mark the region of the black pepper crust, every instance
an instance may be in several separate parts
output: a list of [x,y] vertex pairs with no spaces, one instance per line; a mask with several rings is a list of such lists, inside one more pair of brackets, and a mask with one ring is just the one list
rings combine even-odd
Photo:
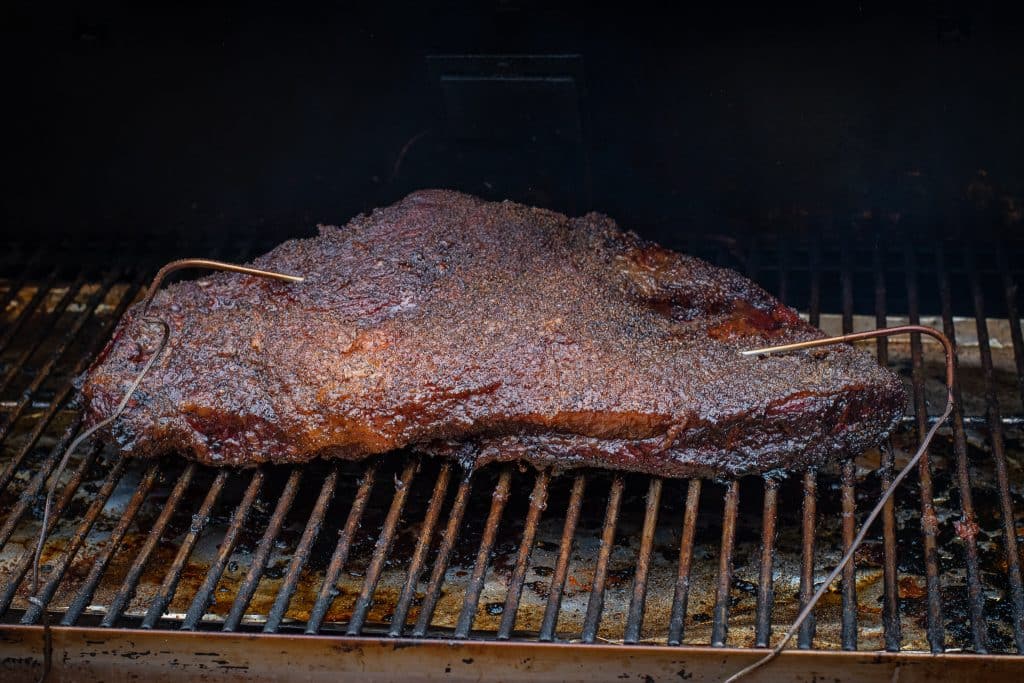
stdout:
[[[575,218],[510,202],[490,203],[456,192],[424,190],[340,228],[322,225],[319,237],[287,241],[252,263],[257,267],[306,276],[305,282],[291,285],[228,272],[172,285],[157,294],[150,311],[170,324],[171,341],[125,411],[107,431],[128,455],[153,456],[175,451],[212,466],[304,461],[317,457],[357,459],[402,448],[450,457],[475,457],[478,463],[513,459],[561,467],[592,466],[670,476],[721,476],[805,467],[876,445],[900,416],[906,401],[902,383],[868,354],[845,345],[764,358],[739,356],[741,349],[823,336],[759,287],[736,273],[642,240],[598,213]],[[140,350],[147,333],[134,306],[81,384],[91,423],[108,416],[147,358]]]

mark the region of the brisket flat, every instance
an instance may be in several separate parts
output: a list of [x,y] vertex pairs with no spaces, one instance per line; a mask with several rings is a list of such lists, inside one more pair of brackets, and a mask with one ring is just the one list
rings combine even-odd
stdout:
[[[253,262],[257,267],[306,276],[305,283],[291,284],[224,272],[169,286],[158,294],[149,312],[169,322],[171,342],[109,433],[128,454],[153,456],[175,451],[213,466],[304,461],[320,456],[357,459],[402,448],[484,462],[513,459],[565,467],[585,465],[671,476],[717,476],[802,468],[876,445],[901,413],[906,399],[900,380],[863,351],[843,346],[762,358],[739,356],[739,350],[823,335],[743,276],[641,240],[598,213],[575,218],[510,202],[490,203],[449,191],[424,191],[340,227],[321,227],[319,237],[286,242]],[[93,424],[110,414],[147,358],[153,329],[138,322],[139,306],[131,308],[81,386]]]

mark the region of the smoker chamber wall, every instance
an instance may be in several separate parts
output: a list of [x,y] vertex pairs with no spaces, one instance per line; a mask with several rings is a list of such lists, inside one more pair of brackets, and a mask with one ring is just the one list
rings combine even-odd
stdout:
[[[44,552],[40,586],[54,623],[170,629],[208,629],[590,642],[625,642],[750,647],[774,643],[850,540],[857,525],[928,424],[925,408],[942,405],[940,349],[917,338],[878,343],[876,354],[906,376],[914,397],[909,416],[889,445],[815,473],[777,480],[681,481],[590,471],[558,473],[493,467],[465,476],[458,466],[396,454],[364,463],[321,463],[308,469],[211,470],[170,458],[157,462],[127,462],[104,443],[81,449],[56,490],[57,517]],[[799,241],[763,235],[747,243],[693,238],[690,252],[744,271],[816,323],[840,331],[883,324],[889,312],[935,324],[959,340],[961,402],[952,427],[944,431],[918,474],[905,484],[848,571],[798,636],[800,648],[1016,653],[1024,648],[1018,531],[1024,520],[1019,449],[1024,361],[1018,310],[1022,243],[925,245],[866,225],[866,243]],[[130,259],[74,265],[81,252],[8,252],[0,293],[6,311],[0,331],[2,468],[0,472],[0,608],[7,623],[39,624],[41,609],[30,605],[30,547],[39,529],[43,485],[80,423],[69,383],[95,355],[118,317],[162,260],[184,246],[155,243],[129,246]],[[225,234],[222,245],[203,254],[239,260],[263,248]],[[875,315],[855,315],[855,291],[875,293]],[[952,316],[967,305],[975,318]]]
[[[689,3],[651,9],[633,4],[523,0],[340,4],[318,7],[248,2],[245,13],[226,3],[121,6],[84,0],[63,11],[47,3],[6,3],[0,8],[12,100],[0,219],[7,227],[51,235],[110,234],[111,228],[156,232],[187,225],[194,239],[232,224],[282,239],[315,225],[393,202],[417,189],[443,186],[498,200],[508,198],[575,214],[598,209],[668,246],[679,246],[688,230],[739,224],[751,217],[791,208],[855,213],[878,205],[940,220],[948,214],[947,199],[970,193],[995,205],[1009,198],[1019,214],[1024,185],[1020,162],[1024,141],[1024,101],[1018,89],[1024,56],[1024,9],[1019,2],[944,2]],[[432,56],[490,57],[509,54],[538,62],[577,54],[582,68],[547,70],[495,67],[456,70]],[[544,89],[523,84],[523,79],[551,77]]]

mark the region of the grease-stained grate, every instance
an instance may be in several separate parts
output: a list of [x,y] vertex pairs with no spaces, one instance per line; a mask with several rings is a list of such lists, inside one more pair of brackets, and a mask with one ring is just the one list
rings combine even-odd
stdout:
[[[101,442],[80,451],[61,480],[39,584],[53,623],[171,629],[211,629],[406,636],[763,647],[774,642],[853,538],[856,526],[928,426],[926,408],[941,391],[942,354],[916,336],[905,343],[881,339],[874,348],[880,360],[905,374],[913,397],[908,417],[888,445],[828,468],[779,480],[751,477],[736,481],[679,481],[595,471],[542,472],[505,466],[464,473],[458,466],[398,453],[366,462],[218,471],[170,458],[155,462],[127,461]],[[885,324],[893,300],[912,323],[920,320],[923,290],[938,306],[936,324],[961,341],[958,410],[911,483],[897,494],[854,563],[798,635],[802,648],[1015,652],[1024,650],[1024,616],[1018,535],[1024,522],[1019,444],[1024,362],[1015,279],[1002,250],[977,255],[949,245],[925,249],[876,239],[869,248],[761,237],[744,251],[725,241],[693,242],[691,251],[741,269],[835,333]],[[42,608],[28,603],[31,546],[39,530],[42,494],[62,451],[81,426],[70,380],[83,371],[155,268],[153,248],[138,250],[137,267],[73,270],[51,254],[13,255],[0,284],[4,315],[0,339],[0,505],[0,612],[7,623],[39,624]],[[865,317],[857,300],[867,286],[874,294],[874,315]],[[973,305],[973,320],[953,317],[966,301]],[[238,251],[211,255],[241,259]]]

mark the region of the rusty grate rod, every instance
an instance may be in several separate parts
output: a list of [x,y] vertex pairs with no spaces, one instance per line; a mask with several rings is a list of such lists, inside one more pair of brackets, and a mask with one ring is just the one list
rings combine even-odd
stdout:
[[[331,468],[323,483],[302,535],[289,563],[286,573],[265,622],[263,630],[266,634],[276,632],[285,615],[303,570],[321,529],[325,516],[334,496],[339,473],[336,465]],[[225,628],[232,622],[225,623]]]
[[[69,379],[61,385],[51,400],[49,405],[37,420],[21,447],[8,461],[4,470],[0,476],[0,492],[6,488],[17,469],[32,449],[58,412],[73,389],[72,379],[81,373],[91,361],[101,343],[105,342],[111,324],[117,321],[131,302],[133,295],[126,293],[119,302],[117,308],[89,343],[69,373]],[[20,417],[21,413],[29,403],[32,393],[46,380],[58,356],[52,356],[50,361],[39,371],[27,390],[23,393],[13,411],[5,416],[11,421],[3,423],[11,425]],[[75,339],[88,317],[84,315],[79,317],[65,335],[60,344],[61,352]],[[7,431],[0,429],[0,441]]]
[[110,496],[124,473],[126,460],[120,457],[111,469],[78,526],[68,545],[51,571],[46,583],[36,595],[41,603],[31,603],[19,623],[27,625],[35,623],[43,613],[44,605],[48,605],[71,563],[82,546]]
[[[882,511],[884,560],[883,573],[883,604],[882,619],[886,650],[898,652],[901,648],[902,636],[902,628],[900,619],[898,573],[896,555],[896,526],[894,497],[890,497]],[[895,469],[895,458],[891,439],[887,439],[881,449],[882,457],[880,465],[881,491],[883,495],[892,485]]]
[[491,507],[485,523],[483,533],[471,576],[466,591],[463,603],[454,632],[455,638],[464,638],[468,636],[474,622],[479,600],[490,559],[490,554],[494,544],[504,509],[510,494],[511,471],[507,466],[502,471],[493,493]]
[[388,634],[392,637],[400,637],[406,625],[407,616],[423,571],[425,567],[427,555],[434,537],[434,534],[447,493],[451,474],[452,463],[445,462],[439,471],[423,521],[415,549],[411,558],[407,575],[393,614]]
[[273,546],[282,528],[284,519],[291,507],[301,482],[303,467],[293,468],[279,497],[277,503],[258,546],[252,558],[246,576],[236,591],[232,605],[223,625],[223,631],[234,631],[240,623],[247,607],[263,575]]
[[[44,250],[41,246],[28,259],[24,261],[24,265],[20,273],[15,279],[11,280],[7,290],[0,302],[0,312],[4,312],[25,286],[30,278],[34,268],[43,254]],[[0,352],[6,347],[0,344]]]
[[[929,454],[926,449],[918,464],[920,506],[927,591],[927,636],[932,652],[942,652],[945,648],[945,640],[941,598],[940,571],[937,545],[938,522],[933,501],[933,487]],[[922,344],[920,333],[911,333],[912,378],[913,394],[918,440],[922,442],[928,431]],[[912,245],[906,245],[905,269],[908,301],[908,317],[911,325],[918,325],[920,320],[918,301],[918,282],[916,258]]]
[[[974,509],[968,462],[966,435],[962,412],[962,396],[958,373],[953,384],[954,401],[951,419],[958,485],[961,501],[961,519],[953,524],[958,536],[964,542],[966,565],[968,602],[971,618],[972,641],[975,652],[983,654],[988,652],[987,624],[984,615],[984,598],[979,571],[979,560],[977,542],[978,526]],[[939,282],[944,334],[956,345],[955,325],[953,320],[951,287],[945,265],[941,242],[936,245],[935,256]],[[954,354],[953,363],[957,365],[958,361]]]
[[[843,568],[841,584],[841,640],[843,650],[856,650],[858,637],[857,628],[857,609],[856,568],[854,562],[849,562]],[[844,554],[850,547],[856,534],[856,468],[853,458],[848,458],[841,463],[841,503],[842,507],[841,532]],[[853,305],[852,252],[848,231],[841,231],[841,274],[842,330],[843,334],[853,333]]]
[[237,543],[239,534],[252,506],[260,492],[264,479],[264,469],[255,470],[243,495],[243,499],[233,512],[228,528],[220,542],[217,557],[208,570],[203,582],[198,589],[181,624],[181,630],[194,630],[201,620],[211,602],[212,597]]
[[85,580],[61,620],[63,626],[73,626],[89,603],[111,559],[118,549],[135,517],[156,480],[159,470],[159,464],[153,463],[146,470],[121,516],[117,525],[110,535],[102,552],[95,559]]
[[[106,338],[106,332],[131,302],[130,297],[125,297],[120,302],[116,311],[104,324],[86,348],[70,373],[67,381],[62,383],[50,401],[50,405],[38,419],[25,443],[9,461],[0,478],[0,491],[6,487],[17,468],[23,461],[72,391],[72,380],[87,367],[98,347]],[[86,308],[52,350],[48,359],[36,373],[29,385],[19,394],[13,409],[0,422],[0,442],[6,437],[10,429],[24,413],[37,389],[49,378],[59,359],[81,332],[89,318],[95,311],[106,292],[101,291],[90,298]]]
[[1006,250],[1001,246],[996,249],[997,265],[1001,275],[1004,288],[1007,307],[1007,317],[1010,323],[1010,331],[1017,374],[1018,388],[1021,398],[1022,408],[1024,408],[1024,333],[1022,333],[1020,315],[1017,303],[1019,292],[1018,286],[1011,275],[1006,256]]
[[[54,507],[54,513],[46,527],[45,531],[48,536],[57,526],[64,511],[71,502],[87,472],[94,462],[101,449],[98,445],[94,445],[88,452],[72,475],[62,491],[60,498]],[[6,584],[4,591],[0,598],[0,615],[4,614],[10,606],[20,583],[32,565],[34,557],[34,548],[28,547],[24,551],[15,567],[7,573],[5,578]]]
[[[803,484],[802,533],[801,569],[799,594],[801,611],[807,606],[814,592],[814,568],[817,486],[817,477],[814,469],[809,469],[804,475]],[[815,633],[815,617],[813,611],[800,627],[798,637],[798,648],[803,649],[811,649]]]
[[508,586],[507,594],[497,635],[498,639],[506,640],[510,638],[514,628],[525,577],[542,512],[546,507],[550,474],[547,469],[537,473],[535,485],[530,497],[530,504],[515,564]]
[[315,602],[305,628],[306,634],[316,634],[339,592],[336,585],[348,556],[353,539],[357,531],[375,482],[379,461],[375,460],[365,469],[344,527],[339,533],[338,541],[333,552]]
[[573,543],[581,511],[586,484],[586,474],[577,473],[574,479],[566,512],[556,565],[550,585],[548,598],[539,633],[539,641],[554,641],[561,602],[567,577]]
[[[802,543],[800,589],[800,603],[801,609],[806,606],[814,592],[814,566],[816,522],[817,484],[816,472],[810,468],[804,475],[804,490],[802,514]],[[809,323],[815,327],[820,327],[820,283],[821,279],[820,264],[820,231],[814,231],[809,255],[811,282],[809,306]],[[801,626],[798,636],[798,647],[802,649],[811,649],[815,631],[815,618],[812,612]]]
[[[886,502],[882,512],[883,564],[883,596],[882,619],[885,648],[890,651],[900,651],[902,636],[899,611],[895,503],[894,497],[890,497]],[[883,329],[887,324],[887,295],[883,256],[881,247],[882,239],[881,228],[876,217],[874,221],[874,240],[872,258],[872,268],[874,276],[876,328]],[[881,458],[879,470],[881,489],[883,495],[892,484],[895,461],[891,438],[881,445]],[[877,363],[883,367],[888,367],[888,336],[879,336],[876,340]]]
[[644,519],[633,586],[633,592],[628,610],[626,626],[624,632],[624,643],[635,644],[641,639],[647,590],[647,583],[662,491],[662,479],[652,477],[648,489]]
[[690,572],[693,555],[694,543],[702,484],[700,479],[691,479],[689,483],[680,542],[680,550],[677,575],[670,617],[668,637],[667,641],[669,645],[681,645],[684,635],[690,583]]
[[[36,291],[12,323],[0,337],[0,352],[5,350],[10,342],[21,329],[26,321],[30,319],[51,291],[59,273],[59,269],[54,269],[38,287]],[[35,347],[35,343],[29,346]]]
[[971,287],[974,300],[977,334],[985,386],[985,392],[993,461],[995,466],[1008,575],[1010,583],[1010,594],[1013,611],[1013,624],[1015,645],[1018,653],[1024,653],[1024,586],[1022,582],[1020,560],[1013,504],[1011,497],[1003,434],[1000,416],[1000,408],[996,390],[990,342],[985,314],[983,294],[975,270],[971,267]]
[[773,568],[778,510],[778,495],[779,483],[777,479],[769,476],[764,479],[764,493],[762,523],[762,541],[760,558],[759,579],[755,620],[755,643],[757,647],[768,647],[771,639],[771,618],[774,599]]
[[213,508],[229,476],[229,471],[223,469],[218,471],[198,511],[193,515],[189,530],[178,549],[176,556],[165,576],[160,588],[152,599],[146,614],[141,624],[141,628],[148,629],[153,628],[164,613],[173,598],[191,552],[206,526]]
[[137,553],[125,577],[121,586],[115,594],[101,622],[102,627],[112,627],[117,621],[133,596],[149,557],[158,543],[163,532],[182,499],[195,473],[197,467],[194,462],[189,462],[179,476],[174,488],[165,502],[157,519],[148,533],[145,541]]
[[[62,296],[51,313],[47,315],[45,321],[35,332],[31,340],[26,340],[25,348],[0,379],[0,392],[5,391],[18,372],[37,351],[41,342],[52,332],[58,320],[62,317],[83,287],[85,282],[84,274],[79,274]],[[109,273],[104,283],[108,290],[116,279]],[[83,317],[88,317],[91,313],[93,306],[89,305]]]
[[22,491],[17,502],[9,511],[0,532],[0,548],[6,545],[26,512],[35,502],[37,496],[50,476],[57,463],[68,444],[78,433],[82,420],[80,415],[76,415],[49,454],[40,465],[39,469],[26,487]]
[[420,612],[413,630],[413,636],[423,637],[429,628],[440,594],[446,573],[462,522],[471,489],[472,479],[472,469],[466,469],[453,502],[448,521],[443,533],[430,578],[424,592],[424,597]]
[[711,646],[722,647],[727,643],[728,632],[729,604],[733,573],[733,561],[739,494],[739,482],[733,479],[728,485],[725,496],[721,545],[715,607],[713,611],[713,620]]
[[[842,570],[841,597],[842,610],[841,623],[841,640],[843,650],[856,650],[858,637],[857,628],[857,603],[855,562],[848,562]],[[841,529],[843,549],[844,554],[849,550],[856,534],[856,503],[855,492],[856,468],[853,458],[843,461],[841,468],[841,494],[842,514]]]
[[[63,404],[70,390],[70,386],[60,392],[61,401],[53,401],[43,414],[35,423],[27,438],[21,448],[7,461],[6,466],[0,476],[0,491],[5,491],[24,460],[36,445],[48,426]],[[7,425],[13,425],[13,420]],[[4,438],[0,436],[0,443]],[[78,416],[77,420],[82,419]]]
[[605,589],[610,555],[614,545],[616,530],[624,487],[624,478],[620,475],[614,475],[610,489],[603,528],[598,559],[595,570],[581,637],[584,643],[593,643],[597,636],[603,611]]
[[348,635],[360,635],[372,603],[373,596],[387,557],[392,545],[399,521],[405,505],[414,478],[420,464],[418,458],[411,456],[400,476],[395,482],[395,494],[378,538],[369,564],[366,570],[362,586],[353,608],[353,612],[346,630]]

